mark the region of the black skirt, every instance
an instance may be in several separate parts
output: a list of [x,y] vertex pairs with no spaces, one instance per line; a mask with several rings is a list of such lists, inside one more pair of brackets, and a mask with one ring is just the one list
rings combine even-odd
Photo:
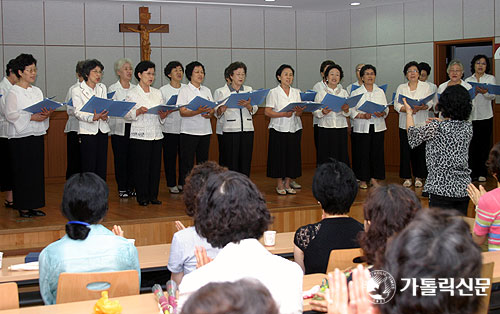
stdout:
[[288,132],[280,132],[273,129],[269,129],[268,155],[267,168],[267,176],[273,178],[284,178],[286,177],[294,179],[301,176],[301,138],[302,130],[299,130],[294,133]]
[[5,191],[12,191],[12,170],[11,161],[10,150],[7,138],[0,138],[0,164],[2,168],[0,171],[0,191],[4,192]]

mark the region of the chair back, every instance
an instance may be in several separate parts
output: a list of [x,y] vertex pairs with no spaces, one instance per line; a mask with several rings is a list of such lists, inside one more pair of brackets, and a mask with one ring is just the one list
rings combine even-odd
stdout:
[[332,250],[330,253],[329,260],[326,273],[333,271],[337,268],[341,270],[345,270],[346,269],[358,265],[354,261],[354,259],[363,256],[362,248],[354,248],[350,249],[342,249]]
[[[106,272],[84,273],[61,273],[59,277],[58,284],[56,302],[57,304],[64,303],[100,299],[102,291],[107,290],[109,298],[122,296],[135,295],[139,294],[139,281],[138,272],[135,270],[124,270],[126,271]],[[108,283],[110,287],[102,290],[90,290],[87,286],[92,283]]]
[[0,284],[0,310],[15,309],[19,308],[19,302],[18,287],[16,283],[14,282],[8,282],[10,283],[6,283]]
[[482,265],[481,274],[481,278],[489,278],[490,280],[490,284],[486,291],[486,296],[481,296],[480,300],[480,304],[478,310],[475,314],[487,314],[488,312],[491,295],[492,280],[494,267],[494,262],[490,262],[488,263],[483,263]]

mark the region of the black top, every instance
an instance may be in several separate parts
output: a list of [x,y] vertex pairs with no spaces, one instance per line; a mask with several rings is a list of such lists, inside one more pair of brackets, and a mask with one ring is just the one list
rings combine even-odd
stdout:
[[339,218],[326,218],[319,222],[314,224],[310,224],[299,228],[296,232],[294,238],[294,244],[304,252],[304,256],[305,274],[318,273],[325,273],[327,269],[330,253],[334,249],[347,249],[359,247],[357,236],[359,232],[364,230],[364,226],[353,218],[347,217]]

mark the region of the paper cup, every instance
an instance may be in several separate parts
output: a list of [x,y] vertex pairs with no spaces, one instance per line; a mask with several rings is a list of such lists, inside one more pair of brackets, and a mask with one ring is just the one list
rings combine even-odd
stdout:
[[267,246],[273,246],[275,245],[276,231],[265,231],[264,234],[264,245]]
[[3,252],[0,252],[0,270],[2,267],[2,262],[3,256]]

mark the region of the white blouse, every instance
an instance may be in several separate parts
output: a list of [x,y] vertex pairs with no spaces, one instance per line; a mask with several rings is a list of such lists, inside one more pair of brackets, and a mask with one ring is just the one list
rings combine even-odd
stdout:
[[[279,84],[278,86],[270,90],[267,96],[266,101],[266,107],[273,108],[274,112],[278,112],[289,104],[295,102],[301,102],[300,91],[301,90],[291,87],[288,96]],[[302,125],[300,117],[297,117],[294,112],[291,117],[287,117],[271,118],[268,128],[273,129],[280,132],[289,132],[294,133],[297,131],[302,129]]]
[[[66,110],[68,115],[68,119],[66,124],[65,126],[64,133],[73,132],[78,132],[79,130],[79,122],[75,115],[74,116],[75,110],[74,106],[66,105]],[[70,87],[67,94],[65,99],[65,103],[67,103],[71,98],[72,94],[72,89],[79,86],[80,82],[78,81]]]
[[43,100],[44,99],[42,91],[37,86],[31,86],[26,89],[15,84],[9,91],[6,98],[5,109],[5,114],[6,118],[9,123],[8,134],[8,138],[21,138],[31,136],[37,136],[44,135],[49,126],[49,120],[48,118],[43,121],[31,121],[31,112],[22,110],[33,105]]
[[[387,103],[385,92],[380,88],[374,84],[372,93],[367,91],[364,85],[352,92],[351,97],[356,95],[363,94],[357,106],[351,109],[351,117],[353,120],[353,132],[358,133],[369,133],[370,125],[374,123],[374,131],[377,132],[385,131],[386,129],[385,118],[387,117],[389,110]],[[371,101],[378,104],[383,105],[386,107],[384,111],[385,115],[382,117],[376,117],[373,113],[370,119],[360,119],[354,118],[360,113],[365,113],[358,110],[366,101]]]
[[[401,111],[405,104],[398,102],[399,98],[399,94],[413,99],[421,99],[427,97],[432,94],[431,85],[424,82],[418,81],[416,90],[410,91],[409,83],[400,84],[397,89],[394,102],[394,108],[399,114],[399,128],[406,129],[406,113]],[[433,106],[433,101],[431,100],[426,104],[429,108],[425,110],[421,110],[413,115],[415,126],[424,126],[429,116],[428,112]]]
[[[254,131],[253,120],[252,116],[258,111],[258,106],[254,105],[251,112],[246,108],[242,107],[241,109],[233,108],[227,108],[225,112],[221,116],[217,116],[218,122],[220,121],[220,125],[222,132],[231,132]],[[215,91],[214,96],[214,101],[219,101],[229,97],[231,93],[236,93],[235,91],[231,92],[227,84]],[[240,89],[241,93],[253,91],[251,87],[243,85]],[[217,125],[219,128],[219,123]]]
[[130,133],[130,139],[149,140],[147,141],[155,140],[159,140],[163,138],[163,135],[160,123],[163,123],[158,114],[151,114],[147,113],[137,116],[135,111],[141,107],[145,107],[149,109],[162,104],[163,100],[161,92],[157,88],[150,87],[150,92],[146,93],[139,84],[129,90],[126,97],[126,101],[135,102],[136,104],[125,116],[125,120],[132,121]]
[[[322,109],[317,109],[313,114],[314,117],[317,118],[318,124],[319,127],[328,128],[345,128],[348,126],[346,118],[350,116],[351,108],[347,113],[343,111],[337,112],[331,112],[326,115],[323,114]],[[348,94],[346,90],[342,89],[340,85],[338,85],[334,90],[327,86],[326,89],[321,90],[317,93],[315,98],[315,102],[321,103],[326,94],[331,94],[340,97],[348,98]]]
[[0,98],[0,138],[7,138],[8,136],[8,129],[9,123],[5,117],[5,100],[8,93],[11,87],[13,86],[7,78],[8,77],[4,77],[0,83],[0,95],[2,95]]
[[356,81],[351,84],[347,86],[346,90],[350,96],[352,93],[352,91],[353,87],[357,87],[359,88],[361,86],[358,81]]
[[[125,136],[125,123],[131,123],[123,118],[117,117],[109,117],[108,123],[110,128],[110,132],[109,135],[114,135]],[[131,84],[128,89],[123,88],[119,80],[117,82],[111,85],[108,89],[108,93],[115,92],[112,98],[114,100],[123,101],[126,99],[128,91],[129,91],[137,85]]]
[[[165,122],[162,126],[162,130],[164,133],[175,134],[180,134],[181,130],[181,120],[180,111],[176,110],[168,115],[165,120]],[[182,83],[180,88],[175,88],[170,84],[165,85],[160,88],[163,98],[163,104],[166,104],[171,97],[179,94],[179,89],[187,85]]]
[[94,89],[88,86],[84,80],[79,85],[72,90],[72,97],[73,103],[75,110],[75,116],[79,121],[79,134],[90,135],[96,135],[99,130],[103,133],[108,133],[110,130],[109,126],[107,122],[100,119],[96,121],[93,121],[94,113],[82,112],[81,110],[86,103],[94,96],[102,98],[107,98],[107,93],[106,86],[101,83],[97,83]]
[[[473,108],[471,114],[471,120],[482,120],[489,119],[493,117],[492,101],[495,99],[495,95],[487,93],[484,94],[478,93],[472,101]],[[465,79],[466,82],[485,83],[496,85],[496,80],[494,76],[488,74],[484,74],[478,81],[475,75],[473,75]]]
[[[197,114],[197,115],[189,117],[181,117],[181,133],[185,134],[202,136],[203,135],[208,135],[212,134],[212,129],[210,119],[204,118],[201,114]],[[186,105],[197,96],[199,96],[208,100],[213,101],[212,95],[210,89],[202,85],[198,88],[190,83],[189,84],[180,88],[177,100],[177,105]]]

